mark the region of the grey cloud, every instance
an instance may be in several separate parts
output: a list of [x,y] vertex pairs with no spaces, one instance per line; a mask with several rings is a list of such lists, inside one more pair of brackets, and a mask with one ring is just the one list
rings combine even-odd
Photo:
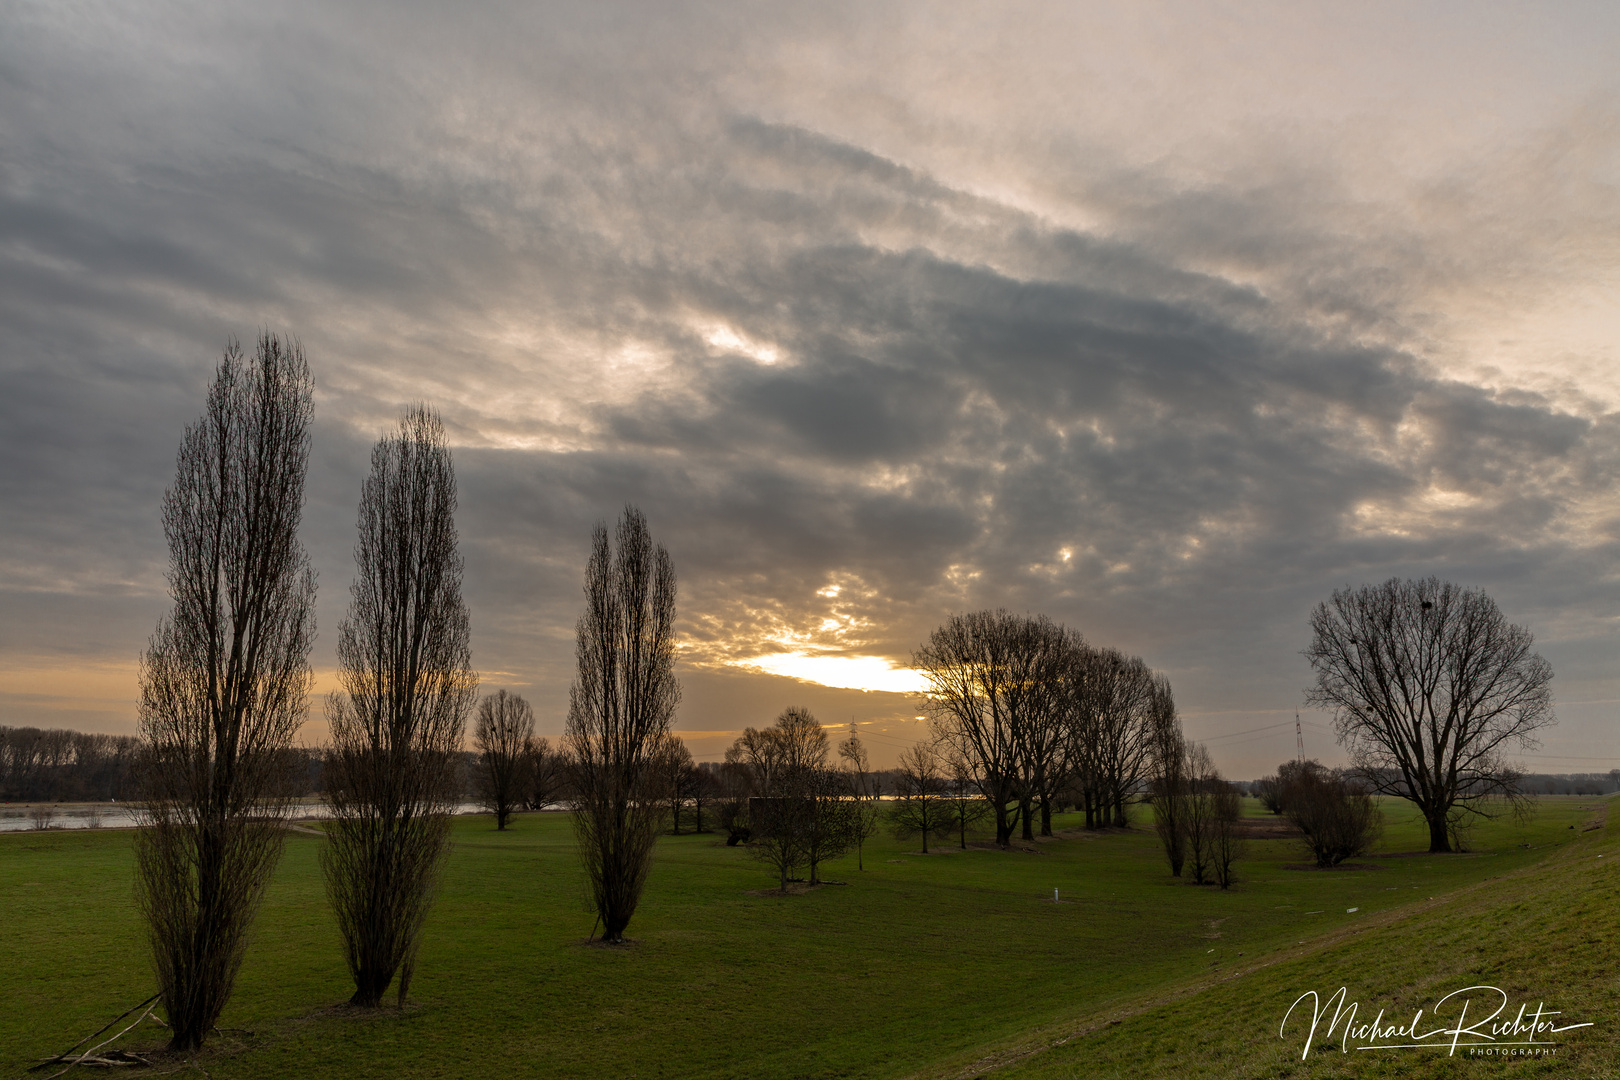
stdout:
[[[713,54],[671,31],[685,59],[625,81],[597,63],[619,32],[577,12],[527,67],[513,45],[413,16],[366,48],[314,16],[283,32],[325,46],[286,65],[249,64],[227,91],[218,70],[151,83],[117,64],[86,88],[4,46],[0,73],[29,105],[6,122],[0,189],[0,319],[9,343],[3,359],[4,592],[9,609],[58,614],[4,640],[12,655],[90,648],[132,656],[163,602],[157,500],[225,335],[268,327],[301,335],[321,394],[307,533],[321,571],[322,664],[346,595],[355,497],[370,441],[408,400],[435,401],[455,433],[477,661],[500,684],[524,687],[554,729],[563,707],[588,529],[631,500],[677,557],[687,638],[703,649],[813,626],[835,606],[815,591],[844,580],[853,647],[902,660],[947,611],[987,605],[1045,610],[1172,672],[1191,711],[1291,709],[1306,675],[1297,656],[1307,608],[1336,585],[1436,570],[1493,589],[1516,618],[1571,629],[1572,671],[1602,683],[1592,642],[1614,600],[1616,419],[1445,378],[1414,347],[1433,259],[1391,259],[1411,238],[1304,169],[1188,186],[1092,154],[1065,175],[1109,225],[1088,231],[964,187],[850,138],[768,118],[725,98]],[[746,724],[764,691],[728,692],[723,670],[705,669],[693,713]],[[453,57],[408,70],[437,30],[491,50],[488,72]],[[709,322],[780,350],[773,366],[703,337]],[[117,635],[90,634],[82,593],[121,603]],[[1420,509],[1431,485],[1465,493],[1472,502]],[[168,48],[197,49],[235,25],[229,17]],[[37,27],[53,65],[88,61]],[[1399,530],[1357,526],[1364,508],[1402,516]],[[352,45],[353,71],[320,62],[340,40]],[[652,31],[635,31],[623,55],[645,55]],[[130,97],[113,119],[96,113],[112,94]]]

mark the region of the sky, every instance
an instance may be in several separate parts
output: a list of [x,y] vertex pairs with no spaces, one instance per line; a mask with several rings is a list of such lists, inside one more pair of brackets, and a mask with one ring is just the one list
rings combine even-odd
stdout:
[[[328,691],[351,572],[356,502],[372,443],[417,400],[439,409],[454,445],[466,594],[482,686],[526,695],[545,735],[562,731],[590,529],[638,505],[679,574],[679,729],[700,758],[717,758],[739,730],[803,704],[829,726],[856,723],[882,764],[924,733],[910,654],[950,614],[989,607],[1046,614],[1169,675],[1185,727],[1232,777],[1258,777],[1294,755],[1297,709],[1308,756],[1342,761],[1327,715],[1303,709],[1309,611],[1335,589],[1430,573],[1488,591],[1553,664],[1559,723],[1523,761],[1538,772],[1618,768],[1620,465],[1620,8],[1608,3],[624,4],[19,3],[0,9],[0,721],[133,733],[139,655],[168,602],[159,508],[179,444],[229,338],[296,335],[318,387],[304,536],[320,575],[317,690]],[[324,735],[318,699],[302,737]]]

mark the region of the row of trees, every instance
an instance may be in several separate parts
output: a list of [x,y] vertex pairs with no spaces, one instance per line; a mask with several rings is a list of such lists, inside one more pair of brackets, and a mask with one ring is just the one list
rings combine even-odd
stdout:
[[1212,881],[1225,891],[1235,881],[1234,866],[1244,851],[1240,836],[1241,796],[1236,787],[1221,776],[1204,746],[1187,742],[1173,713],[1159,716],[1149,732],[1153,773],[1149,787],[1156,831],[1162,844],[1173,876],[1180,877],[1189,869],[1195,884],[1202,885]]
[[[155,631],[141,664],[141,745],[134,788],[145,809],[136,844],[138,889],[174,1050],[200,1046],[230,995],[252,919],[277,860],[294,798],[308,777],[291,745],[307,709],[316,581],[299,534],[314,388],[298,344],[265,334],[250,358],[233,341],[217,368],[203,417],[186,429],[163,507],[172,606]],[[461,793],[461,749],[476,693],[455,523],[456,482],[442,423],[426,406],[416,406],[375,446],[360,496],[354,578],[338,637],[338,688],[325,702],[331,736],[321,781],[331,812],[321,862],[359,1006],[376,1006],[394,983],[403,1004],[447,845],[450,812]],[[593,537],[565,745],[576,827],[606,939],[620,940],[641,891],[662,806],[653,798],[671,742],[669,724],[679,692],[673,677],[674,574],[667,552],[652,544],[642,515],[627,508],[613,544],[602,526]],[[502,825],[519,803],[547,802],[558,757],[535,738],[528,704],[501,691],[478,706],[476,780]]]
[[[185,431],[163,509],[172,606],[158,625],[140,665],[142,750],[135,774],[144,817],[136,841],[137,885],[174,1050],[192,1050],[207,1038],[228,998],[245,949],[247,931],[279,855],[294,799],[308,779],[292,744],[307,710],[316,578],[298,535],[310,443],[314,386],[300,347],[265,333],[250,358],[231,342],[215,373],[202,418]],[[395,980],[403,1003],[446,846],[449,815],[461,793],[460,763],[465,725],[476,695],[455,525],[456,483],[442,424],[430,409],[417,405],[375,446],[360,496],[354,579],[338,634],[339,688],[325,702],[332,743],[324,754],[323,788],[332,813],[321,861],[358,1004],[376,1005]]]
[[1151,774],[1155,727],[1177,722],[1169,683],[1139,660],[1111,648],[1088,645],[1078,633],[1039,615],[1018,615],[999,609],[953,616],[913,655],[912,664],[928,681],[926,704],[939,753],[980,791],[994,815],[997,843],[1008,844],[1016,830],[1027,840],[1034,837],[1037,812],[1041,835],[1051,835],[1051,815],[1058,805],[1071,801],[1084,809],[1087,828],[1127,824],[1127,804]]

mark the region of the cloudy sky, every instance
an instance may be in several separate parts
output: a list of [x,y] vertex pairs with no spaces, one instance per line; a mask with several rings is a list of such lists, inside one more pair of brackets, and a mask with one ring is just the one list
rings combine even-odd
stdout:
[[[1487,589],[1555,664],[1560,721],[1531,765],[1553,772],[1620,767],[1617,647],[1620,427],[1620,7],[1597,4],[628,4],[24,3],[0,15],[0,722],[133,731],[137,657],[166,603],[159,501],[224,342],[268,329],[301,339],[319,388],[305,536],[321,573],[318,679],[330,686],[336,625],[347,598],[356,500],[372,441],[417,399],[441,409],[455,444],[475,660],[485,683],[528,695],[547,733],[561,731],[589,529],[630,502],[642,507],[681,575],[681,729],[712,757],[738,729],[804,703],[829,725],[857,720],[886,757],[918,735],[909,653],[949,613],[994,606],[1047,613],[1170,674],[1187,727],[1234,776],[1257,776],[1293,753],[1309,608],[1335,588],[1429,572]],[[1338,757],[1324,716],[1304,713],[1307,753]]]

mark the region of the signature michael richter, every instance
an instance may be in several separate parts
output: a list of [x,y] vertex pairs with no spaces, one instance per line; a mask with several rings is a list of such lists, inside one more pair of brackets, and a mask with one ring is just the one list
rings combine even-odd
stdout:
[[[1300,1017],[1296,1027],[1303,1027],[1308,1014],[1300,1006],[1309,999],[1308,1028],[1301,1057],[1305,1058],[1319,1035],[1324,1041],[1339,1030],[1341,1051],[1446,1048],[1452,1057],[1461,1049],[1474,1056],[1483,1052],[1537,1055],[1555,1053],[1558,1044],[1546,1036],[1593,1025],[1589,1022],[1558,1025],[1553,1018],[1563,1015],[1539,1002],[1533,1012],[1523,1003],[1512,1019],[1500,1019],[1509,1011],[1509,996],[1499,988],[1479,984],[1454,991],[1435,1003],[1428,1027],[1424,1021],[1424,1010],[1419,1009],[1408,1023],[1386,1022],[1382,1008],[1371,1021],[1358,1021],[1359,1002],[1347,1002],[1347,988],[1342,987],[1323,1002],[1315,990],[1302,994],[1287,1011],[1279,1028],[1279,1038],[1287,1038],[1288,1025],[1298,1009]],[[1457,1015],[1454,1022],[1442,1017],[1454,1009]]]

